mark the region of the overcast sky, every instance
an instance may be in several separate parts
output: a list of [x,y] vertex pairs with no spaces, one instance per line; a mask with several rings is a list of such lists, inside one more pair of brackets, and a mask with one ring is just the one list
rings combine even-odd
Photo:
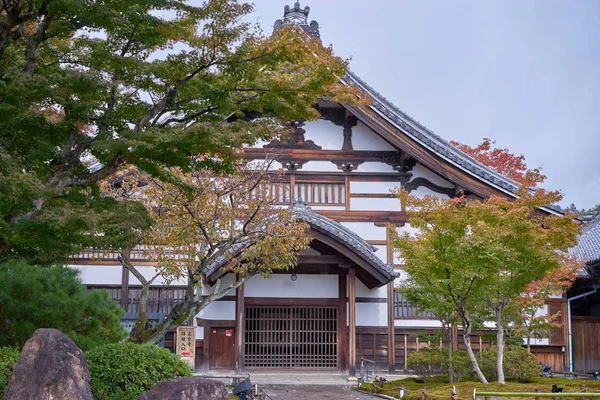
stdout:
[[[445,139],[476,145],[486,136],[517,154],[524,154],[529,167],[540,167],[548,177],[543,187],[561,190],[564,195],[563,206],[573,203],[579,208],[588,208],[600,203],[600,0],[302,0],[300,5],[312,7],[309,19],[319,21],[324,44],[331,44],[338,55],[352,58],[351,69],[401,109]],[[275,20],[282,17],[284,4],[293,6],[294,0],[254,0],[257,9],[251,19],[259,21],[265,32],[270,33]]]

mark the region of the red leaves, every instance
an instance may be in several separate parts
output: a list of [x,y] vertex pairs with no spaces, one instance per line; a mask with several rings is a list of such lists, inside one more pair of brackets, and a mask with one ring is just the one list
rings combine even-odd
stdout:
[[528,170],[524,155],[514,155],[507,149],[494,148],[492,147],[496,142],[488,138],[484,138],[481,144],[474,147],[454,141],[449,142],[454,146],[483,164],[493,169],[499,173],[523,185],[530,187],[534,187],[545,180],[546,176],[542,174],[540,168]]

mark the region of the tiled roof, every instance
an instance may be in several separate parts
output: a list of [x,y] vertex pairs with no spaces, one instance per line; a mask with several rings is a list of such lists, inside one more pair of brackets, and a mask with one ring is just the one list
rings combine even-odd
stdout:
[[[499,189],[514,196],[519,191],[520,184],[502,175],[471,157],[449,143],[401,110],[352,72],[350,70],[344,79],[349,84],[358,86],[372,97],[373,101],[371,108],[415,141],[457,167]],[[562,209],[558,205],[547,206],[547,211],[555,213],[563,213]]]
[[578,244],[569,250],[570,254],[578,258],[578,260],[583,261],[589,264],[600,262],[600,214],[599,214],[583,228],[582,232],[578,237]]
[[[309,224],[313,228],[335,238],[356,253],[382,274],[389,280],[399,277],[399,273],[395,272],[392,265],[385,264],[375,253],[378,249],[370,245],[356,233],[339,223],[317,213],[304,202],[301,200],[293,203],[292,209],[295,217]],[[217,261],[210,266],[205,273],[206,276],[210,276],[229,261],[224,257],[220,257]],[[236,253],[244,248],[249,242],[244,242],[236,245],[233,253]]]
[[378,249],[370,245],[356,233],[343,225],[324,216],[317,213],[302,200],[294,202],[293,206],[294,216],[299,219],[307,223],[313,228],[328,234],[341,242],[358,254],[381,272],[389,279],[397,278],[400,275],[394,271],[393,266],[384,263],[375,253]]

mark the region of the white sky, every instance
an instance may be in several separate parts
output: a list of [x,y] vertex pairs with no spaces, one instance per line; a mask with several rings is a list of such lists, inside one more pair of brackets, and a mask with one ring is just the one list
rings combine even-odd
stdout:
[[[497,141],[497,146],[509,148],[513,153],[524,154],[530,167],[541,167],[548,178],[543,186],[549,189],[560,189],[564,195],[563,206],[573,203],[579,208],[589,208],[600,202],[600,0],[302,0],[301,6],[311,6],[310,20],[318,20],[324,44],[331,44],[338,55],[352,58],[351,69],[400,108],[445,139],[476,145],[485,136]],[[294,0],[254,0],[256,11],[250,19],[259,21],[266,33],[270,33],[275,20],[282,17],[284,4],[293,5]]]

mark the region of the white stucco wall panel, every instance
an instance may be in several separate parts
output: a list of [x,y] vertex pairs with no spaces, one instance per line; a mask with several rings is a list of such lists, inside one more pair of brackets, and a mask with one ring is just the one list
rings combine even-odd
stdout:
[[[153,267],[149,266],[137,266],[136,268],[145,278],[149,280],[153,278],[157,274],[157,269]],[[141,285],[140,281],[131,273],[129,273],[129,283],[132,285]],[[161,276],[159,276],[153,281],[152,285],[163,285],[167,284],[165,279]],[[170,282],[169,284],[174,285],[186,285],[187,283],[186,279],[178,279]]]
[[80,278],[83,284],[92,285],[120,285],[122,280],[122,265],[70,265],[70,267],[80,271]]
[[322,120],[313,121],[307,122],[303,128],[306,132],[304,136],[306,140],[311,140],[316,144],[322,147],[323,150],[341,150],[343,143],[343,127],[337,126],[330,121]]
[[443,198],[450,198],[450,197],[444,194],[438,193],[424,186],[421,186],[411,192],[410,194],[413,195],[418,198],[423,198],[428,195],[431,195]]
[[395,198],[350,198],[350,209],[354,211],[401,211],[401,205],[399,200]]
[[334,172],[341,173],[344,172],[337,168],[337,165],[329,161],[310,161],[302,165],[301,171],[320,172]]
[[[229,285],[230,285],[234,283],[236,278],[234,274],[229,273],[221,278],[221,282],[220,291]],[[206,296],[213,293],[216,287],[215,285],[211,286],[205,283],[204,283],[202,287],[202,294]],[[227,295],[235,295],[235,289],[227,293]]]
[[413,168],[411,172],[413,175],[413,179],[420,177],[424,178],[437,185],[448,188],[454,188],[454,184],[438,175],[421,164],[416,164]]
[[387,254],[387,246],[380,245],[376,245],[372,247],[374,247],[378,249],[375,253],[384,263],[388,263]]
[[357,172],[371,172],[394,173],[398,173],[393,168],[393,167],[387,164],[381,162],[371,161],[360,164],[357,168]]
[[375,224],[371,222],[342,222],[341,224],[356,233],[362,238],[366,240],[386,240],[386,228],[384,227],[375,226]]
[[399,182],[372,182],[354,181],[350,181],[350,193],[368,193],[385,194],[389,194],[395,189],[399,187]]
[[339,286],[338,275],[299,274],[295,282],[290,279],[291,274],[273,274],[270,278],[266,279],[261,276],[253,276],[250,280],[245,283],[245,297],[291,298],[338,298]]
[[359,121],[357,125],[352,128],[352,142],[354,150],[365,150],[388,151],[393,151],[397,150],[363,123]]
[[355,294],[357,298],[363,297],[368,298],[383,298],[387,299],[387,286],[383,286],[379,288],[371,289],[367,288],[359,279],[356,279]]
[[418,319],[410,320],[405,319],[401,320],[395,320],[394,327],[419,328],[441,328],[442,324],[436,320],[416,320]]
[[356,326],[387,326],[387,303],[356,303]]
[[211,303],[197,314],[197,317],[208,320],[235,320],[235,301],[216,301]]

